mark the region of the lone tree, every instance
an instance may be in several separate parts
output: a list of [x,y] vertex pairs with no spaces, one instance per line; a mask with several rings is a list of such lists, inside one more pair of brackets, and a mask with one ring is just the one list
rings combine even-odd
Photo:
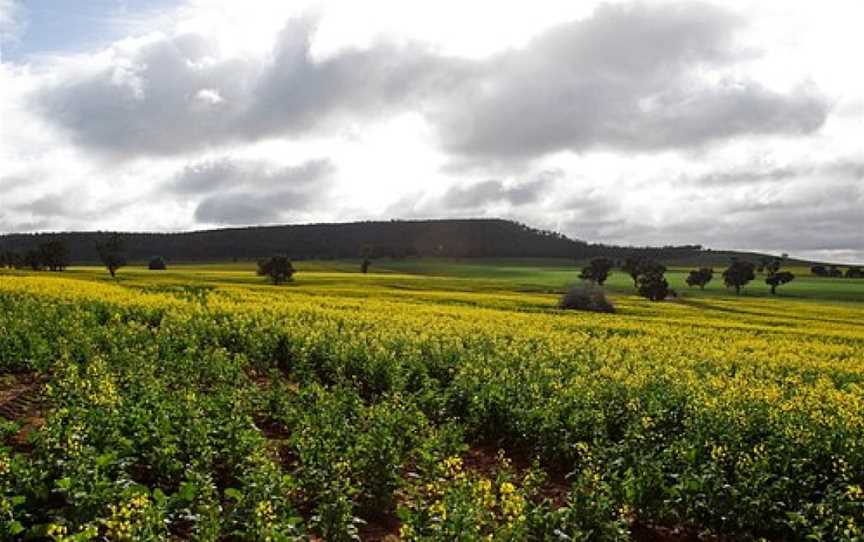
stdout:
[[149,270],[166,270],[167,266],[164,259],[160,256],[151,258],[149,262],[148,267]]
[[285,255],[275,255],[269,258],[259,260],[257,272],[258,276],[266,276],[276,285],[292,280],[292,277],[295,272],[291,260]]
[[729,266],[722,274],[726,287],[735,287],[736,295],[740,295],[741,289],[744,286],[755,278],[755,268],[754,264],[750,262],[733,259]]
[[703,290],[705,286],[713,279],[713,269],[704,267],[695,270],[691,270],[685,282],[691,287],[698,286]]
[[583,268],[579,276],[580,279],[592,282],[602,286],[607,279],[614,264],[614,262],[607,258],[596,258],[591,260],[587,266]]
[[652,301],[661,301],[672,294],[667,281],[664,276],[665,266],[656,264],[645,269],[638,277],[638,294]]
[[771,294],[776,296],[776,289],[777,287],[792,281],[795,277],[791,272],[782,271],[784,272],[777,272],[767,277],[765,281],[771,288]]
[[361,273],[366,274],[371,264],[371,258],[373,257],[374,249],[373,245],[366,243],[361,246],[361,256],[363,259],[361,263]]
[[125,246],[122,239],[119,235],[114,234],[105,241],[97,244],[97,250],[100,260],[109,272],[112,278],[116,276],[116,271],[121,267],[126,266],[125,250]]

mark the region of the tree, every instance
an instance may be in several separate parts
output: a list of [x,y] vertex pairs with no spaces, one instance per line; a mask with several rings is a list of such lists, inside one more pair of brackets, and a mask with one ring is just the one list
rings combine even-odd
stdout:
[[26,251],[23,257],[23,262],[24,266],[29,267],[34,271],[42,271],[44,268],[44,263],[42,258],[42,254],[39,250],[34,248]]
[[740,295],[741,289],[744,286],[755,278],[755,265],[751,262],[733,259],[729,266],[722,274],[726,287],[735,287],[736,295]]
[[149,270],[166,270],[167,266],[164,259],[160,256],[152,257],[149,262],[148,267]]
[[614,262],[610,259],[601,257],[592,259],[587,266],[583,268],[579,276],[579,278],[595,283],[602,286],[607,279],[614,264]]
[[830,265],[827,271],[827,276],[836,278],[838,277],[842,277],[843,275],[842,271],[835,265]]
[[119,235],[115,234],[106,240],[97,244],[97,250],[100,260],[109,272],[112,278],[116,276],[116,271],[120,268],[126,265],[125,250],[125,246],[122,239]]
[[665,266],[659,265],[653,267],[647,268],[638,276],[638,294],[652,301],[661,301],[671,294],[668,283],[664,276]]
[[291,260],[285,255],[275,255],[269,258],[259,260],[257,274],[260,276],[267,276],[275,285],[292,280],[292,277],[295,272]]
[[771,258],[773,259],[768,259],[766,264],[764,268],[769,276],[776,274],[779,270],[783,261],[779,258]]
[[859,266],[849,266],[845,274],[845,278],[864,278],[864,270]]
[[703,290],[705,286],[713,279],[713,269],[704,267],[695,270],[691,270],[685,282],[691,287],[698,286]]
[[641,269],[645,258],[640,256],[627,257],[621,270],[625,272],[633,279],[634,287],[638,288],[638,284],[637,279],[642,271]]
[[828,275],[826,268],[822,265],[815,265],[810,268],[812,274],[817,276],[824,277]]
[[792,281],[795,277],[791,272],[782,271],[784,272],[777,272],[767,277],[765,281],[771,288],[771,294],[776,296],[776,288],[781,285],[785,284]]
[[15,252],[10,250],[6,250],[0,254],[0,268],[5,267],[12,269],[19,267],[21,264],[21,258],[19,254]]
[[371,260],[370,259],[373,255],[374,249],[372,245],[368,244],[364,244],[361,248],[361,255],[363,259],[361,263],[361,273],[366,274],[371,264]]
[[69,252],[65,244],[59,240],[52,240],[40,244],[38,248],[41,260],[43,265],[52,271],[64,271],[68,264],[69,256]]

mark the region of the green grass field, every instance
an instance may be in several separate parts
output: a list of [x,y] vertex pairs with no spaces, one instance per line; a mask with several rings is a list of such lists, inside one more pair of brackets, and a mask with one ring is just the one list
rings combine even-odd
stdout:
[[[383,288],[417,290],[507,292],[561,293],[568,285],[578,281],[579,267],[573,262],[557,259],[511,260],[503,259],[449,260],[427,258],[399,260],[376,260],[365,277],[359,271],[360,261],[299,261],[294,264],[298,272],[296,288],[309,288],[349,286],[356,281]],[[117,279],[120,283],[144,285],[149,284],[210,284],[258,285],[266,283],[255,275],[255,264],[251,262],[232,263],[183,264],[173,265],[166,271],[148,271],[144,265],[132,265],[122,268]],[[761,274],[744,289],[741,298],[774,297],[778,299],[864,302],[864,279],[826,278],[813,276],[807,268],[787,268],[797,276],[794,281],[779,288],[777,296],[772,296]],[[686,286],[685,280],[690,268],[672,268],[665,274],[671,286],[682,298],[724,297],[734,295],[733,291],[722,286],[721,269],[716,269],[714,278],[704,291]],[[615,269],[605,285],[614,296],[634,294],[632,280],[625,272]],[[103,268],[96,266],[69,267],[64,276],[93,280],[111,280]]]

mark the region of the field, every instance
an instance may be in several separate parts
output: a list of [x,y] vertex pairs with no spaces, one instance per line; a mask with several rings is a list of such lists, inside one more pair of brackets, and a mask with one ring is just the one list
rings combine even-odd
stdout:
[[0,508],[0,538],[66,540],[527,540],[684,540],[688,539],[857,540],[864,538],[864,280],[808,278],[806,271],[772,297],[760,277],[738,298],[714,282],[703,292],[683,286],[683,269],[667,274],[679,298],[656,304],[633,296],[630,278],[617,271],[608,283],[617,314],[566,312],[553,308],[560,292],[578,273],[568,261],[374,261],[370,275],[359,274],[357,262],[299,262],[295,282],[275,288],[253,274],[250,263],[178,266],[162,273],[124,267],[115,281],[98,268],[74,267],[61,274],[0,272]]

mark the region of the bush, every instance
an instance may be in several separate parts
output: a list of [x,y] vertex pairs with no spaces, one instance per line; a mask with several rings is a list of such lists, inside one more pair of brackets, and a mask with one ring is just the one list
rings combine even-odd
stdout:
[[150,261],[148,266],[149,270],[166,270],[167,268],[165,261],[162,257],[153,257]]
[[559,309],[566,309],[610,313],[615,313],[614,305],[608,300],[603,289],[590,283],[586,282],[581,284],[573,285],[569,289],[561,298],[558,305]]

